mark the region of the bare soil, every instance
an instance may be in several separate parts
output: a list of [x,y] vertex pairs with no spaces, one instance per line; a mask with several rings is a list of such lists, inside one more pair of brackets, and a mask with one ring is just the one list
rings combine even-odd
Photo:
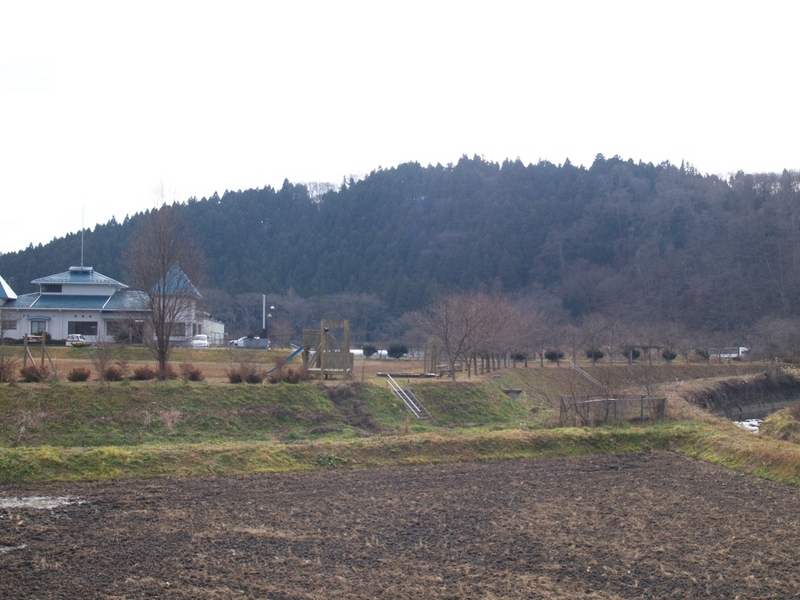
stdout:
[[800,490],[668,453],[652,453],[269,475],[177,480],[148,480],[10,485],[0,488],[0,497],[69,496],[85,502],[52,509],[0,508],[0,565],[0,598],[273,598],[800,598]]

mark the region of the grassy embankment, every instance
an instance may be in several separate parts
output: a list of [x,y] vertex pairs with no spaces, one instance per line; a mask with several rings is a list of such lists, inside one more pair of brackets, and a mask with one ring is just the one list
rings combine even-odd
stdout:
[[[790,443],[755,436],[721,420],[702,415],[671,398],[669,421],[644,427],[627,425],[591,429],[557,428],[557,398],[560,393],[585,393],[585,383],[567,368],[507,369],[473,382],[410,382],[410,386],[436,419],[436,425],[415,423],[400,401],[382,387],[371,384],[236,385],[213,383],[158,382],[14,384],[0,386],[0,482],[125,477],[185,476],[439,462],[448,462],[609,452],[672,450],[785,482],[800,484],[800,448]],[[674,365],[651,368],[597,367],[593,374],[616,389],[643,390],[664,382],[756,372],[758,365]],[[523,389],[523,394],[517,402],[502,393],[501,388]]]

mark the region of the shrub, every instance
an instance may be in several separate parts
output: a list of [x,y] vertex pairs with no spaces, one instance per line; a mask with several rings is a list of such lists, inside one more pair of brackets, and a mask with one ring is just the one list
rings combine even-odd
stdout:
[[91,375],[90,369],[83,367],[76,367],[71,370],[67,375],[67,380],[71,382],[87,382]]
[[661,356],[669,363],[677,357],[677,355],[673,350],[666,348],[662,351]]
[[40,367],[35,365],[31,365],[26,367],[21,368],[19,372],[24,382],[42,382],[46,380],[48,376],[48,371],[47,367]]
[[362,348],[363,353],[366,358],[368,358],[376,354],[378,350],[374,345],[369,344],[365,344]]
[[156,378],[158,374],[156,369],[148,365],[144,365],[134,369],[134,379],[139,380],[150,380]]
[[544,354],[545,359],[552,362],[557,362],[564,358],[565,355],[563,351],[557,350],[547,350]]
[[117,382],[123,380],[124,376],[122,369],[115,365],[111,365],[106,368],[105,373],[102,374],[102,380],[110,382]]
[[594,361],[601,360],[604,356],[604,354],[600,349],[591,348],[586,351],[586,357]]
[[92,355],[92,363],[99,375],[99,379],[102,381],[114,381],[113,376],[114,378],[115,373],[111,373],[111,377],[108,376],[109,369],[112,365],[114,354],[114,349],[106,342],[100,342],[96,347],[92,348],[91,357]]
[[17,363],[17,359],[13,357],[10,351],[3,346],[0,346],[0,383],[10,382],[13,378]]
[[288,383],[295,384],[301,381],[306,381],[308,378],[307,370],[302,367],[298,369],[289,368],[284,371],[273,371],[267,378],[267,382],[274,384],[282,381]]
[[232,367],[226,372],[230,383],[240,383],[244,382],[254,384],[262,383],[263,378],[254,364],[244,363],[236,367]]
[[230,383],[235,384],[242,383],[242,375],[237,367],[233,367],[227,370],[226,374]]
[[12,380],[16,365],[15,363],[7,362],[0,362],[0,383],[6,383]]
[[640,350],[634,347],[629,347],[631,348],[626,348],[623,352],[623,356],[628,359],[632,361],[638,359],[641,355]]
[[392,344],[388,347],[387,354],[388,357],[398,359],[408,353],[408,347],[402,344]]
[[181,375],[182,380],[185,382],[193,381],[194,382],[199,382],[204,380],[204,375],[201,370],[197,367],[191,364],[187,363],[182,363],[179,367]]
[[130,370],[130,365],[129,360],[123,357],[119,357],[115,362],[116,366],[122,371],[123,377],[127,377]]
[[244,379],[246,383],[253,384],[258,384],[262,383],[263,379],[262,375],[255,370],[254,372],[248,373]]

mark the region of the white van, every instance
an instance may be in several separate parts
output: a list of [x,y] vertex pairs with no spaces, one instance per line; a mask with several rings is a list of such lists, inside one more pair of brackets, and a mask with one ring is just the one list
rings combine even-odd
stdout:
[[209,346],[208,340],[208,336],[204,334],[199,334],[194,336],[191,342],[191,348],[208,348]]
[[66,346],[70,347],[82,347],[89,346],[92,344],[85,339],[83,335],[79,334],[69,334],[66,341]]

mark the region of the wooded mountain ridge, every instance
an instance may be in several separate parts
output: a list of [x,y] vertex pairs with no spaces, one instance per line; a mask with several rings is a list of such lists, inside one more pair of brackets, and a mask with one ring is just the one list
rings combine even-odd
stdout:
[[[351,295],[378,306],[380,314],[396,317],[421,307],[435,295],[453,289],[529,296],[560,319],[575,321],[594,313],[625,315],[632,320],[679,322],[694,330],[733,330],[750,326],[764,316],[797,316],[800,309],[800,177],[796,171],[771,174],[702,175],[690,165],[655,164],[598,155],[589,168],[546,162],[525,165],[520,160],[499,163],[464,156],[455,164],[422,167],[414,162],[379,170],[313,198],[306,186],[285,181],[282,187],[229,192],[179,204],[180,212],[206,253],[206,281],[199,283],[213,305],[239,295],[268,294],[304,298]],[[18,294],[33,291],[30,280],[65,270],[80,259],[80,234],[72,234],[38,246],[0,256],[0,273]],[[129,235],[144,212],[118,222],[114,219],[85,232],[85,262],[102,273],[125,282],[124,257]],[[211,312],[225,313],[222,304]]]

